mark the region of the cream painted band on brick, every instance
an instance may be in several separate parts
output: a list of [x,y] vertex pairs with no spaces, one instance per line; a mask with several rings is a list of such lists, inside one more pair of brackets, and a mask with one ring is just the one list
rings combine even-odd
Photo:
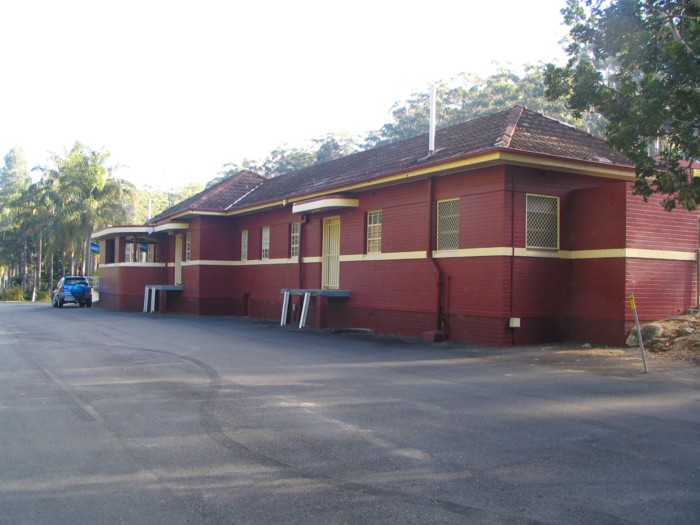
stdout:
[[697,260],[697,253],[691,252],[668,251],[656,250],[630,249],[626,249],[626,257],[631,258],[663,259],[666,260],[676,260],[693,261]]
[[118,263],[106,263],[100,264],[100,268],[110,268],[125,267],[132,268],[137,267],[158,268],[162,268],[166,267],[166,263],[153,263],[131,262],[122,262]]
[[489,247],[485,248],[462,249],[456,250],[433,251],[433,258],[439,258],[466,257],[481,257],[504,256],[510,256],[512,253],[512,249],[507,247]]
[[[517,257],[552,258],[557,259],[576,260],[620,258],[630,258],[687,261],[697,261],[697,254],[692,252],[635,249],[583,250],[574,251],[539,250],[516,248],[513,253]],[[375,254],[362,254],[340,255],[340,262],[355,262],[413,260],[426,259],[426,251],[413,251],[411,252],[394,252]],[[487,248],[460,249],[460,250],[433,252],[433,258],[509,257],[514,251],[508,247],[493,247]],[[294,264],[300,263],[297,258],[282,258],[265,260],[229,261],[205,260],[182,262],[182,266],[256,266]],[[113,263],[99,265],[106,268],[115,267],[165,267],[165,263]],[[318,264],[322,262],[322,257],[303,257],[303,264]],[[168,263],[167,267],[172,267],[174,263]]]
[[596,259],[621,258],[632,258],[688,261],[693,261],[697,260],[697,254],[693,252],[654,250],[624,248],[600,250],[580,250],[574,251],[538,250],[515,248],[515,255],[519,257],[532,257],[555,258],[573,260]]
[[247,266],[270,265],[275,265],[297,263],[299,262],[295,259],[291,259],[286,258],[282,259],[267,259],[263,260],[257,259],[249,259],[245,261],[206,260],[198,260],[182,262],[182,266]]
[[426,258],[426,251],[416,251],[414,252],[400,252],[378,253],[365,254],[347,255],[340,255],[340,262],[377,261],[406,260],[422,259]]

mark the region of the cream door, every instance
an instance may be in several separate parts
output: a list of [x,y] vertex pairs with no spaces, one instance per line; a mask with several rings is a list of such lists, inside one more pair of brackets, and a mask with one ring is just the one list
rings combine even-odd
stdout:
[[323,248],[322,271],[322,289],[339,289],[339,267],[340,245],[340,217],[326,218],[323,223]]
[[183,235],[178,233],[175,237],[175,243],[174,266],[174,285],[182,285],[182,262],[183,240]]

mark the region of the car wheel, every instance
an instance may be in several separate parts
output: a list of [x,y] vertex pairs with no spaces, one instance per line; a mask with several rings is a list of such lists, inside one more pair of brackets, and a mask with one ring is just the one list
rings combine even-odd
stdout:
[[62,299],[58,299],[58,307],[61,308],[64,306],[64,301]]
[[89,309],[92,305],[92,301],[90,300],[89,300],[88,301],[87,300],[85,304]]
[[81,301],[80,300],[79,305],[81,308],[85,307],[85,302]]

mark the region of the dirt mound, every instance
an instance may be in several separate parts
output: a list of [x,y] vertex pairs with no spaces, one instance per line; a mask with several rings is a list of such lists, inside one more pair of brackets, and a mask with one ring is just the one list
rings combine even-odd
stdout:
[[645,343],[645,347],[649,352],[661,357],[681,361],[688,361],[700,366],[700,312],[695,310],[682,315],[666,319],[652,323],[648,323],[662,328],[661,333]]

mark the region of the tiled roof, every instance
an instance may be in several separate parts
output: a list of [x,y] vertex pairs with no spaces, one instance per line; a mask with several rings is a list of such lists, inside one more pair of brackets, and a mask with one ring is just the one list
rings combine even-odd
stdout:
[[[435,141],[435,151],[430,158],[431,163],[445,162],[472,154],[497,148],[563,157],[569,159],[607,163],[630,166],[630,161],[624,156],[614,151],[605,141],[538,113],[517,106],[512,109],[473,119],[469,121],[437,130]],[[346,157],[316,165],[288,174],[269,179],[236,204],[235,208],[327,191],[375,179],[392,173],[417,167],[428,152],[428,134],[418,136],[350,155]]]
[[[162,213],[154,221],[187,210],[223,210],[243,208],[284,199],[333,191],[351,185],[371,181],[393,173],[417,168],[426,158],[428,151],[428,134],[423,134],[276,177],[265,179],[251,172],[242,172]],[[437,130],[435,140],[435,150],[429,159],[431,164],[437,164],[486,151],[498,149],[560,157],[568,159],[631,166],[630,161],[623,155],[614,151],[605,141],[548,117],[516,105],[510,109]]]
[[230,177],[175,205],[153,218],[149,221],[154,223],[189,210],[198,211],[223,211],[242,198],[267,179],[251,171],[242,171]]

